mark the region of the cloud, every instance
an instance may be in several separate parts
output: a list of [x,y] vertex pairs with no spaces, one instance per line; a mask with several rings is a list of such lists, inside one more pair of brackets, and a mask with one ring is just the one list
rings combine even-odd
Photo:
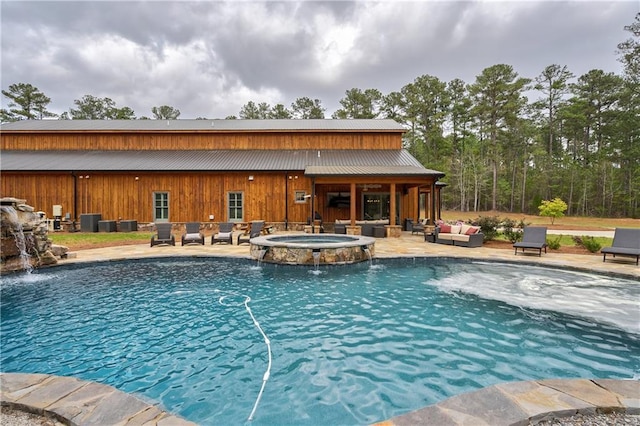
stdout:
[[397,91],[421,75],[431,74],[447,82],[458,77],[471,84],[484,68],[500,63],[510,64],[521,76],[533,78],[549,64],[567,65],[578,76],[594,68],[621,73],[615,51],[617,43],[628,37],[622,27],[631,23],[639,8],[634,2],[533,1],[479,2],[463,1],[253,2],[181,1],[71,2],[65,1],[21,2],[1,1],[2,89],[19,82],[32,83],[53,100],[49,110],[60,113],[73,107],[73,100],[88,94],[113,99],[118,106],[130,106],[138,116],[150,116],[152,107],[166,104],[182,110],[181,118],[220,118],[237,113],[247,101],[290,104],[298,97],[319,98],[330,116],[347,90],[375,88],[385,93]]

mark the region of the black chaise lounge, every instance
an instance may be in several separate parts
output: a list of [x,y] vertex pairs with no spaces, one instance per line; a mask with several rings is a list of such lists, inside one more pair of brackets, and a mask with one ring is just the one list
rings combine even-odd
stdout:
[[211,244],[220,243],[225,242],[231,245],[232,243],[232,233],[234,224],[229,222],[220,223],[219,230],[217,234],[212,235]]
[[250,243],[250,239],[261,235],[262,228],[264,227],[264,221],[255,221],[250,224],[250,230],[248,234],[242,234],[238,235],[237,242],[238,245],[245,243]]
[[185,234],[182,235],[182,247],[186,244],[197,244],[204,245],[204,241],[205,239],[204,235],[200,231],[200,222],[189,222],[185,224],[186,230]]
[[518,249],[521,248],[524,254],[525,249],[531,249],[539,251],[539,256],[541,256],[542,248],[547,254],[547,246],[546,239],[547,227],[525,227],[522,241],[514,243],[513,246],[515,250],[515,254],[517,255]]
[[175,237],[171,234],[172,228],[172,223],[157,223],[156,226],[157,231],[157,235],[152,235],[150,245],[152,247],[156,245],[170,245],[175,246]]
[[603,262],[605,262],[607,254],[612,254],[615,259],[616,255],[630,257],[636,257],[636,265],[639,265],[640,255],[640,228],[616,228],[615,230],[613,242],[611,247],[602,248],[601,252],[603,255]]

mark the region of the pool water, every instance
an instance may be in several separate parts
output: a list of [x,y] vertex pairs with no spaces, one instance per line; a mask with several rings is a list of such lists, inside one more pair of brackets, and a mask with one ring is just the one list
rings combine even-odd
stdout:
[[270,341],[274,363],[252,424],[368,424],[414,410],[460,393],[502,382],[548,378],[638,378],[640,370],[639,295],[637,281],[517,265],[426,259],[406,259],[319,269],[256,264],[245,261],[216,259],[111,262],[85,267],[60,268],[1,278],[1,371],[47,373],[97,381],[161,404],[164,408],[201,425],[247,424],[267,367],[267,346],[243,304],[249,295],[249,307]]

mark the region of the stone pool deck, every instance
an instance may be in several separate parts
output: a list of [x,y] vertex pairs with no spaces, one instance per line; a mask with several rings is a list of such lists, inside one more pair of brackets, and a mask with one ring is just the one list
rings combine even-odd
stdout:
[[[528,425],[541,421],[575,415],[617,412],[640,415],[640,380],[584,379],[550,380],[498,384],[477,391],[455,396],[433,405],[378,423],[383,426],[428,424],[439,425]],[[194,424],[142,400],[108,386],[73,378],[34,374],[0,373],[0,404],[53,418],[66,424],[89,425],[139,425],[180,426]],[[536,254],[516,254],[511,250],[456,247],[423,242],[423,237],[404,232],[400,238],[376,239],[375,258],[444,257],[516,262],[589,271],[611,275],[622,275],[640,281],[640,268],[629,258],[620,258],[603,263],[599,254],[584,255],[555,253],[551,250],[540,257]],[[167,257],[222,257],[249,258],[249,245],[223,245],[156,246],[152,248],[146,244],[75,251],[59,265],[104,261]]]
[[186,426],[195,424],[167,412],[132,395],[117,390],[110,386],[81,380],[71,377],[63,377],[39,374],[0,373],[0,404],[56,420],[64,424],[75,425],[120,425],[124,426],[145,425],[172,426]]
[[376,426],[450,425],[498,426],[502,425],[523,426],[535,424],[541,421],[573,416],[577,414],[588,415],[617,412],[640,416],[640,381],[634,380],[588,379],[550,379],[538,381],[504,383],[495,385],[476,391],[455,396],[433,405],[376,424]]
[[[468,258],[482,260],[518,262],[563,268],[569,268],[613,275],[622,275],[633,278],[640,278],[640,267],[635,264],[635,259],[628,257],[609,258],[604,263],[601,254],[569,254],[557,253],[551,250],[539,257],[537,252],[530,252],[514,254],[514,250],[494,249],[485,247],[469,248],[424,242],[423,237],[409,232],[402,232],[400,238],[376,238],[374,258],[423,257],[437,257]],[[237,245],[217,244],[194,245],[180,246],[178,241],[175,246],[160,246],[150,247],[149,244],[134,245],[84,250],[72,253],[68,259],[60,261],[60,265],[76,263],[143,258],[172,257],[230,257],[250,259],[250,244]]]

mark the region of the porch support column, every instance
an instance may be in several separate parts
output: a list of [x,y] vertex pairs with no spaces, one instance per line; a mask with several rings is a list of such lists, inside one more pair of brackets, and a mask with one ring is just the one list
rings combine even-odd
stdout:
[[389,220],[389,224],[386,228],[386,236],[389,237],[396,237],[396,238],[401,236],[401,227],[396,222],[396,184],[391,182],[390,187],[390,205]]
[[350,225],[346,227],[346,233],[349,235],[360,235],[360,226],[356,225],[356,183],[352,182],[350,186]]
[[315,189],[316,191],[315,184],[315,178],[312,178],[311,199],[311,214],[310,218],[311,224],[311,233],[314,234],[315,232]]
[[436,217],[436,204],[437,200],[436,191],[435,178],[431,183],[431,207],[430,211],[431,221],[432,224],[435,225]]
[[390,187],[390,213],[389,224],[392,226],[397,224],[395,222],[396,218],[396,184],[391,182]]
[[352,182],[350,186],[350,226],[353,227],[356,225],[356,183]]
[[441,200],[441,188],[438,188],[437,193],[437,198],[438,202],[437,209],[437,220],[440,220],[441,218],[441,209],[442,205]]

